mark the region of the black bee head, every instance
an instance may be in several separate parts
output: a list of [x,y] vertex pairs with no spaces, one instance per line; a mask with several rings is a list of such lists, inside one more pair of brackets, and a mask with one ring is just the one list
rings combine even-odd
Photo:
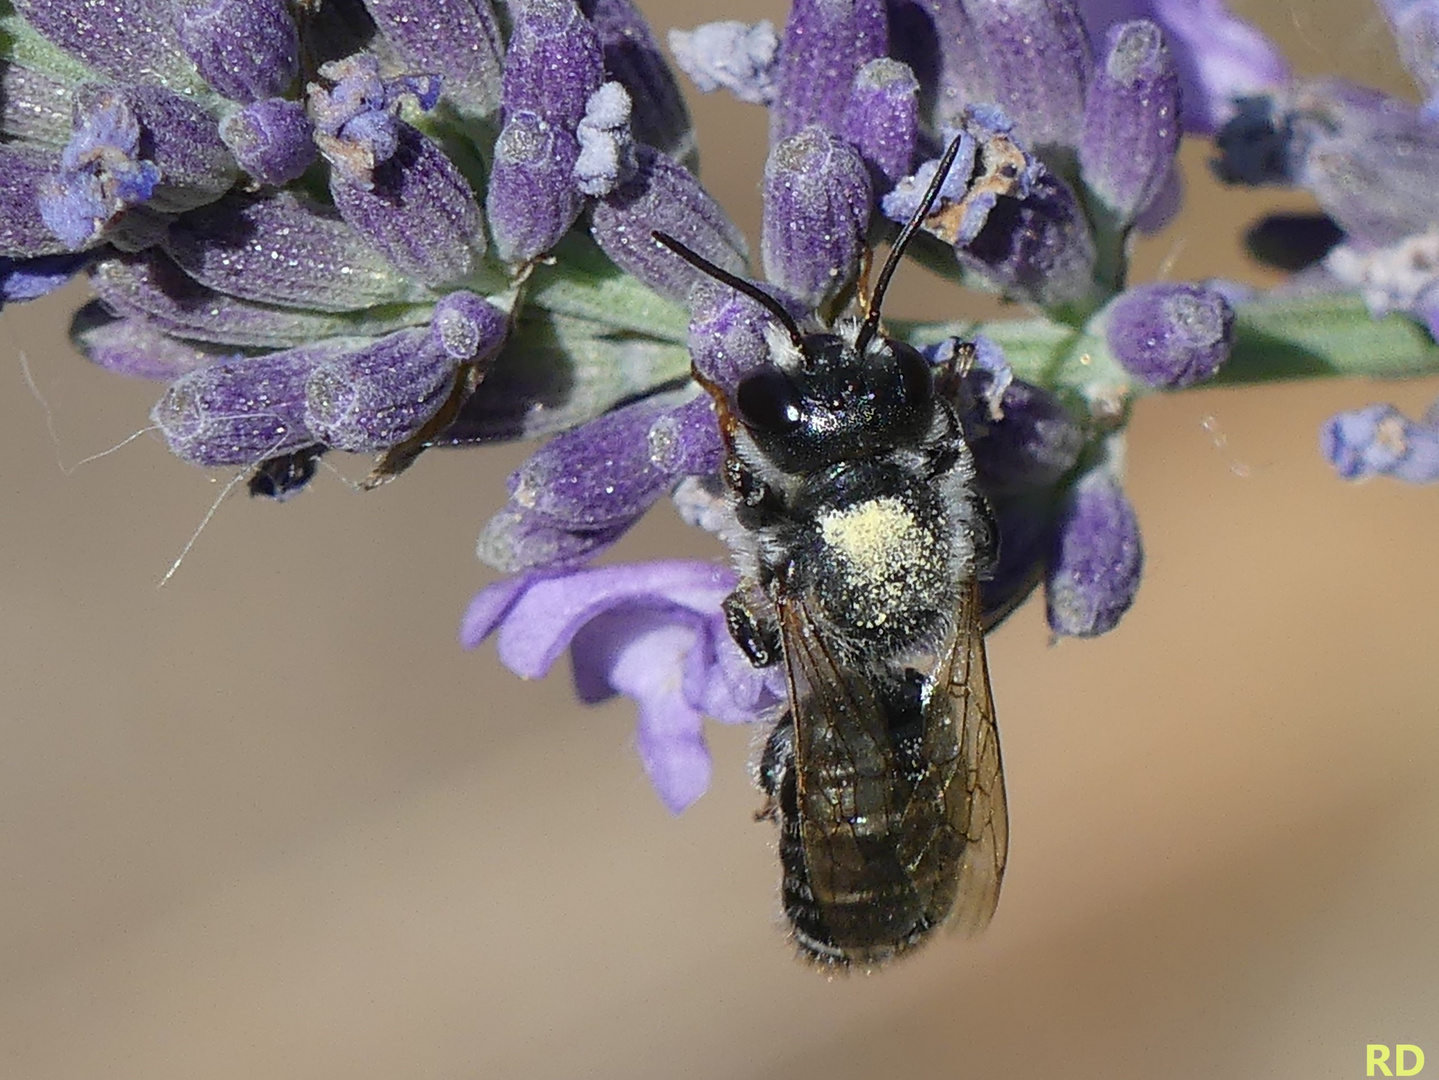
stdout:
[[934,415],[934,388],[930,366],[912,346],[880,336],[872,338],[862,357],[850,336],[828,333],[804,335],[797,363],[761,368],[742,378],[735,391],[736,413],[758,448],[775,466],[789,473],[806,472],[845,460],[872,458],[922,438],[929,431]]

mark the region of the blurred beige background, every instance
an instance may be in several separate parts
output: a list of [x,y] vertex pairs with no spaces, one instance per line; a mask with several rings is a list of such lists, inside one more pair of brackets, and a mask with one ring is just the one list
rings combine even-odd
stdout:
[[[828,981],[793,961],[779,931],[772,829],[751,822],[747,731],[714,728],[715,786],[692,811],[672,819],[648,789],[632,751],[630,707],[577,708],[564,676],[529,686],[454,642],[460,610],[488,574],[472,560],[473,540],[522,450],[429,454],[397,484],[359,495],[330,473],[285,507],[228,497],[168,586],[155,586],[226,481],[180,465],[150,436],[72,471],[72,465],[132,435],[160,390],[90,369],[63,340],[72,294],[6,312],[0,323],[0,479],[5,501],[0,636],[0,1076],[30,1080],[228,1078],[709,1077],[1362,1077],[1366,1043],[1418,1043],[1439,1069],[1439,664],[1439,489],[1340,484],[1316,452],[1316,428],[1331,411],[1385,399],[1421,411],[1439,385],[1332,385],[1191,394],[1141,404],[1132,431],[1130,487],[1150,559],[1136,609],[1112,636],[1051,648],[1034,603],[990,639],[1012,807],[1013,851],[999,916],[981,943],[947,939],[880,975]],[[1288,2],[1243,8],[1289,45],[1301,71],[1330,69],[1400,87],[1383,24],[1363,5]],[[1143,256],[1149,274],[1254,276],[1221,223],[1268,200],[1210,191],[1196,153],[1188,171],[1199,205]],[[697,104],[709,181],[753,237],[765,129],[760,112],[706,99]],[[712,550],[662,510],[619,553],[631,557]],[[894,314],[962,312],[914,271],[900,282]],[[752,4],[655,14],[657,25],[778,13]],[[45,404],[26,389],[24,356]]]

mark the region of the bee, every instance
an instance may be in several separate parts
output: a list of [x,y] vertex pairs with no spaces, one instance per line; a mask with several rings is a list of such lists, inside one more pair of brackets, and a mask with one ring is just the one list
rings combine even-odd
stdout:
[[919,208],[900,232],[860,316],[842,319],[833,328],[804,331],[776,299],[658,232],[655,239],[692,265],[763,305],[777,323],[769,337],[771,362],[742,376],[731,395],[696,370],[696,378],[714,399],[726,450],[721,477],[742,532],[739,586],[723,604],[730,635],[755,667],[783,664],[788,700],[764,747],[757,774],[767,803],[759,815],[779,822],[783,908],[800,955],[823,966],[873,968],[917,947],[945,922],[971,935],[986,927],[996,906],[1007,856],[1008,830],[1002,764],[984,645],[979,583],[995,565],[999,538],[991,509],[976,487],[975,465],[948,394],[959,385],[955,369],[936,373],[914,347],[879,332],[880,304],[901,256],[929,212],[959,147],[951,143]]

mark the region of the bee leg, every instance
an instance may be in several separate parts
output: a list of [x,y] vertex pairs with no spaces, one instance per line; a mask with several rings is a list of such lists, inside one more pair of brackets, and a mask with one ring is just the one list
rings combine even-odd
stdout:
[[756,821],[778,819],[780,808],[779,797],[785,776],[793,767],[793,749],[794,727],[792,714],[786,711],[768,736],[758,764],[756,780],[765,797],[764,803],[755,816]]
[[769,667],[778,661],[780,654],[780,636],[777,621],[757,613],[741,590],[735,590],[723,601],[722,608],[730,635],[752,665],[757,668]]
[[724,462],[722,471],[723,481],[732,498],[736,516],[742,526],[752,531],[773,523],[783,511],[783,501],[777,492],[736,456],[730,455]]

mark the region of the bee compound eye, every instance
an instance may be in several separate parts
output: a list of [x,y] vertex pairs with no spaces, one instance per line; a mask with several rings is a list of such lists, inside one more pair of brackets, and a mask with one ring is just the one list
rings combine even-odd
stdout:
[[742,379],[737,386],[735,398],[737,410],[746,426],[757,431],[779,434],[792,430],[802,421],[801,392],[787,374],[777,369],[767,368],[753,373]]
[[890,341],[897,362],[903,399],[907,405],[918,408],[928,404],[933,395],[934,384],[931,366],[915,348],[903,342]]

